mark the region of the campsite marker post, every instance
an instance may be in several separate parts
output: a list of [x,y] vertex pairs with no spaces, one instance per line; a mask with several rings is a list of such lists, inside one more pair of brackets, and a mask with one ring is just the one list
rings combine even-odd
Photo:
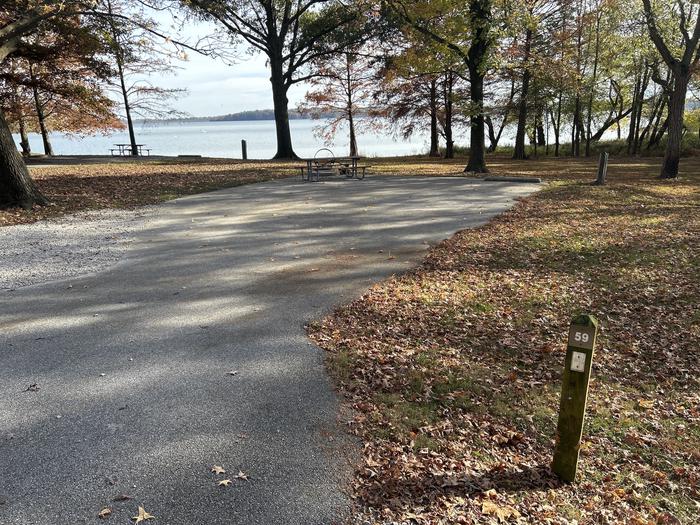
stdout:
[[607,151],[600,153],[596,182],[595,180],[594,185],[605,185],[607,176],[608,164],[609,155]]
[[562,384],[562,390],[554,456],[552,466],[552,471],[565,481],[570,482],[575,481],[584,421],[592,361],[598,328],[598,322],[594,317],[587,315],[580,315],[573,319],[570,326]]

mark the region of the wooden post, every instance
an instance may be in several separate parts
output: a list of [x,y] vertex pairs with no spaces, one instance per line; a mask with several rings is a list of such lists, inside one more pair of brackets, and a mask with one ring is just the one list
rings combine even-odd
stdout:
[[562,390],[554,456],[552,466],[552,471],[565,481],[570,482],[575,481],[584,421],[591,367],[598,328],[598,322],[594,317],[587,315],[580,315],[571,321],[562,384]]
[[598,169],[597,178],[594,184],[597,185],[605,185],[606,181],[609,155],[608,152],[602,152],[600,155]]
[[247,160],[247,144],[246,140],[241,140],[242,155],[242,159],[245,160]]

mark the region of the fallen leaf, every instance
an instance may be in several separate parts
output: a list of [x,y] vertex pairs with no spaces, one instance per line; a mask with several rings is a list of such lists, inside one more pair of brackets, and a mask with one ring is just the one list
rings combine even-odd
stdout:
[[133,499],[132,497],[126,494],[119,494],[113,498],[113,501],[118,502],[123,501],[127,501]]
[[654,402],[653,400],[639,399],[638,402],[638,407],[646,409],[650,409],[654,408]]
[[656,520],[657,525],[680,525],[681,521],[677,517],[672,514],[668,512],[661,512],[657,517],[657,522]]
[[104,507],[98,514],[99,519],[107,519],[112,513],[112,509],[108,507]]
[[239,471],[239,473],[235,476],[237,480],[238,479],[248,481],[248,475],[245,473],[241,471]]
[[225,479],[218,482],[218,485],[226,487],[230,485],[233,482],[229,479]]
[[484,500],[482,503],[482,513],[497,517],[499,522],[504,522],[511,518],[519,518],[520,514],[517,510],[509,506],[502,506],[489,500]]
[[132,516],[132,520],[136,522],[134,523],[139,523],[148,520],[155,519],[155,516],[152,515],[145,511],[144,507],[140,506],[138,508],[138,515],[133,517]]
[[226,471],[223,467],[216,465],[215,465],[211,468],[211,472],[215,473],[216,474],[222,474],[226,472]]

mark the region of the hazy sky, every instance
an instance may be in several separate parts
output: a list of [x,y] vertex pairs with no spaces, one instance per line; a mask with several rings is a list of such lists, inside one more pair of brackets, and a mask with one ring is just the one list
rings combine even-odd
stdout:
[[[242,49],[235,64],[228,65],[221,61],[190,52],[187,61],[175,64],[180,68],[173,75],[151,78],[151,81],[161,87],[174,88],[184,88],[188,90],[188,94],[172,104],[176,109],[189,113],[194,116],[209,116],[233,113],[246,110],[269,109],[273,107],[270,81],[265,55],[259,53],[252,55]],[[189,26],[187,33],[190,41],[196,40],[196,35],[218,30],[216,25],[200,24],[196,26]],[[290,109],[294,108],[303,97],[306,90],[304,86],[295,85],[289,91]]]

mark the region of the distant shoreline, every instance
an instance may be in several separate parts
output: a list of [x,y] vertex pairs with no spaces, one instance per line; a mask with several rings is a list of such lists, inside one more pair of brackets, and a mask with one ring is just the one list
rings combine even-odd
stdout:
[[[153,124],[199,122],[225,122],[248,121],[267,121],[274,120],[274,110],[270,109],[268,110],[258,110],[246,111],[222,115],[203,117],[183,117],[167,119],[137,119],[134,123],[143,124]],[[296,110],[289,110],[289,120],[297,120],[312,119],[310,115],[302,113]],[[329,113],[318,116],[314,115],[316,119],[332,118],[334,115]]]

